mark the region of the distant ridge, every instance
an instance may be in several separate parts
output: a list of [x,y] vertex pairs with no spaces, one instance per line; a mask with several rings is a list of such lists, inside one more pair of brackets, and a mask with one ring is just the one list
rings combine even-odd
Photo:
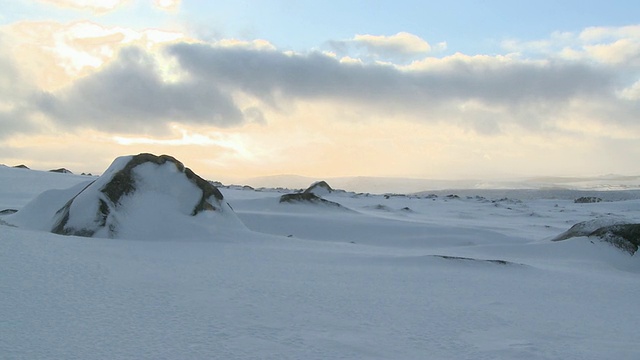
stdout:
[[[325,181],[331,184],[333,188],[349,191],[379,194],[392,193],[399,193],[408,194],[433,191],[463,189],[502,190],[547,190],[551,189],[562,190],[640,190],[640,176],[606,175],[598,177],[537,177],[501,180],[487,180],[473,179],[451,180],[403,178],[358,176],[359,177],[345,177],[325,178]],[[242,183],[257,188],[277,188],[304,189],[311,183],[316,182],[318,178],[295,175],[276,175],[245,179]]]

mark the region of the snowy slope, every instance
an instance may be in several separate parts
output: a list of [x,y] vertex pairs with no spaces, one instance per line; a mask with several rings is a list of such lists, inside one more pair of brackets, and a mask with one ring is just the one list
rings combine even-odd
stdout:
[[[335,192],[322,196],[344,208],[301,203],[280,204],[281,192],[223,189],[222,193],[246,227],[232,227],[214,237],[166,238],[160,242],[133,236],[128,239],[84,238],[0,225],[0,354],[6,359],[340,359],[639,359],[640,345],[634,337],[638,321],[636,300],[640,295],[640,260],[603,242],[580,236],[556,243],[550,240],[579,222],[601,218],[640,223],[640,201],[630,192],[628,199],[576,205],[570,197],[552,199],[514,191],[509,199],[467,195],[427,197],[357,195]],[[87,178],[62,174],[29,173],[30,181],[17,169],[1,169],[0,205],[20,209],[47,187],[31,185],[51,181],[51,188],[81,187]]]

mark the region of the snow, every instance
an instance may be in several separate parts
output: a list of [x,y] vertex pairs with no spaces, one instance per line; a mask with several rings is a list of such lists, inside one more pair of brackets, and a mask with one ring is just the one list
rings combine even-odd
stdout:
[[[220,189],[244,226],[224,226],[225,218],[203,213],[193,218],[183,214],[192,202],[190,185],[180,182],[170,168],[136,170],[148,182],[127,212],[132,220],[120,238],[110,239],[55,235],[33,226],[51,214],[28,208],[29,201],[36,198],[54,208],[95,178],[0,167],[0,208],[21,209],[14,215],[0,216],[1,221],[15,220],[23,210],[30,215],[16,226],[0,225],[0,357],[10,359],[383,359],[640,359],[640,345],[634,337],[638,321],[636,301],[640,295],[640,260],[605,243],[578,236],[558,243],[551,240],[577,223],[640,222],[640,201],[635,191],[613,192],[600,203],[574,204],[582,192],[563,190],[563,195],[523,190],[497,193],[482,188],[456,192],[458,199],[439,192],[437,197],[362,195],[335,191],[322,197],[341,204],[345,209],[300,203],[279,204],[281,192],[228,188]],[[200,221],[218,222],[204,231]],[[158,217],[158,209],[177,209]],[[168,196],[166,186],[178,196]]]

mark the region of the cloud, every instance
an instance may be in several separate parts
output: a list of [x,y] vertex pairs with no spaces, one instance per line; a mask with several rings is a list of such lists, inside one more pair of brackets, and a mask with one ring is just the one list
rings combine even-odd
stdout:
[[13,61],[6,38],[0,34],[0,140],[17,133],[26,132],[34,130],[35,126],[31,120],[28,99],[30,95],[35,89],[19,68],[17,63]]
[[124,5],[131,0],[39,0],[40,2],[52,4],[61,7],[70,8],[80,10],[87,10],[91,11],[95,13],[104,13],[112,11]]
[[223,48],[201,44],[189,44],[181,43],[168,46],[168,52],[176,57],[183,71],[228,90],[248,93],[276,107],[279,103],[294,100],[307,101],[328,99],[346,105],[350,103],[385,111],[402,112],[428,120],[433,109],[445,107],[450,111],[457,112],[452,106],[476,100],[490,106],[500,106],[511,108],[548,103],[557,106],[577,97],[591,97],[606,96],[613,85],[614,78],[607,72],[584,64],[558,61],[531,62],[499,57],[481,56],[473,57],[457,55],[440,59],[433,58],[404,67],[388,65],[342,62],[334,57],[316,52],[305,54],[286,54],[276,51],[261,51],[233,48]]
[[45,114],[61,126],[81,128],[93,128],[108,132],[127,133],[160,134],[167,132],[169,122],[183,122],[189,124],[207,124],[223,127],[240,124],[243,120],[243,114],[229,95],[219,90],[215,85],[201,79],[191,78],[169,82],[163,81],[157,62],[150,54],[138,48],[124,48],[117,59],[100,71],[77,81],[71,86],[56,92],[39,94],[35,99],[37,110]]
[[162,10],[169,11],[174,11],[178,10],[181,4],[181,0],[153,0],[154,5],[158,8]]
[[634,101],[640,101],[640,80],[639,80],[629,87],[624,89],[619,92],[619,96],[627,100]]
[[[392,36],[361,34],[363,35],[355,35],[354,39],[330,41],[329,46],[341,56],[353,56],[361,58],[368,58],[399,61],[398,60],[414,59],[417,57],[421,57],[432,51],[432,47],[428,42],[413,34],[405,32],[400,32]],[[440,43],[437,48],[446,47],[446,43]]]
[[[105,28],[89,23],[78,23],[59,31],[61,42],[50,50],[56,64],[66,71],[70,80],[62,86],[36,91],[34,87],[4,102],[10,104],[1,114],[4,118],[29,119],[24,121],[13,120],[12,125],[33,123],[35,118],[65,129],[90,128],[121,134],[165,134],[172,123],[197,124],[218,127],[231,127],[254,123],[267,125],[274,116],[304,121],[307,116],[299,111],[307,104],[324,104],[313,111],[333,108],[342,109],[347,116],[335,116],[349,121],[377,121],[384,117],[427,123],[449,123],[483,134],[497,134],[514,125],[532,131],[569,129],[558,124],[569,118],[588,118],[616,124],[632,124],[638,109],[638,79],[629,78],[629,62],[592,62],[581,57],[569,59],[558,56],[531,60],[519,55],[471,56],[459,54],[443,57],[423,57],[410,63],[372,62],[316,51],[306,53],[284,52],[264,40],[247,41],[221,40],[212,43],[188,42],[182,37],[166,39],[163,32],[157,39],[149,32],[132,32],[126,29]],[[401,42],[399,37],[367,37],[359,40],[382,47],[388,42]],[[74,77],[74,68],[67,68],[68,62],[82,65],[81,77]],[[574,35],[558,34],[555,38],[565,41]],[[86,65],[94,58],[99,66]]]
[[584,62],[588,61],[601,64],[628,67],[640,67],[640,24],[621,27],[589,27],[578,33],[568,32],[555,32],[547,39],[522,42],[514,39],[503,42],[503,48],[511,52],[517,53],[536,58],[560,58]]
[[394,35],[390,36],[360,35],[356,35],[352,41],[357,46],[361,46],[367,49],[370,53],[375,54],[387,55],[394,54],[417,55],[423,55],[431,51],[431,47],[426,41],[415,35],[405,32],[400,32]]
[[132,29],[119,27],[106,27],[96,23],[87,21],[80,21],[64,24],[51,21],[30,22],[26,21],[9,25],[1,28],[1,32],[11,38],[13,57],[19,59],[21,68],[25,71],[31,73],[37,85],[46,90],[57,89],[74,81],[78,78],[90,74],[111,61],[116,57],[120,48],[135,45],[151,51],[161,44],[184,39],[184,35],[178,32],[149,29],[137,31]]

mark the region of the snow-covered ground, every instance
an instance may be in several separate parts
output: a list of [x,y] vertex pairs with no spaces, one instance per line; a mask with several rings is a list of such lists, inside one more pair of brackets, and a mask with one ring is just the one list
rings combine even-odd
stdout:
[[[211,237],[197,237],[112,239],[65,236],[7,225],[10,215],[0,215],[0,354],[3,359],[639,359],[640,343],[635,337],[639,319],[637,301],[640,296],[640,260],[608,244],[584,236],[553,243],[551,239],[583,220],[640,222],[640,191],[597,192],[475,189],[421,194],[417,196],[390,196],[333,192],[322,197],[342,205],[279,203],[280,191],[257,191],[232,187],[219,189],[246,227],[229,228]],[[96,178],[0,167],[0,209],[21,209],[44,190],[69,188]],[[587,194],[603,198],[601,203],[574,203],[574,199]],[[145,209],[136,209],[139,218]]]

